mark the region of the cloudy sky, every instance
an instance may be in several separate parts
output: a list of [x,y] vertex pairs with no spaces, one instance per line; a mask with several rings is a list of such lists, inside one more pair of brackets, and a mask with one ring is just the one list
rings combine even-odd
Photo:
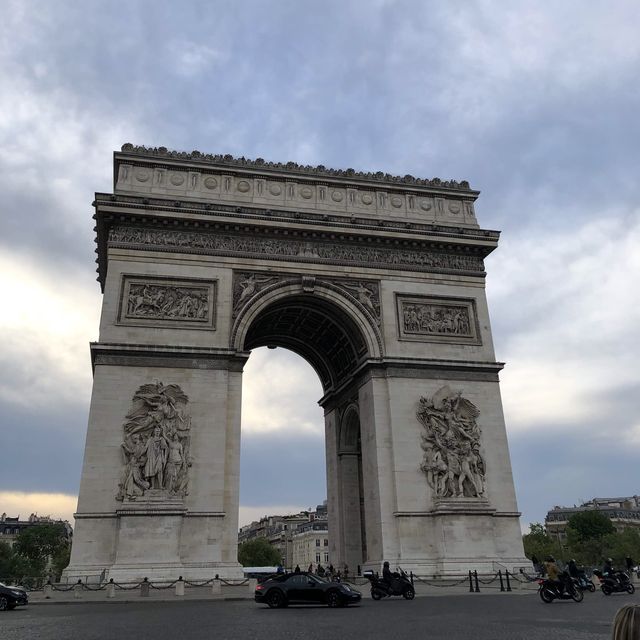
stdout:
[[[519,505],[525,522],[541,520],[549,507],[599,496],[640,494],[640,293],[640,37],[640,6],[635,0],[455,2],[360,0],[215,1],[47,2],[0,0],[0,491],[0,513],[28,515],[31,511],[68,517],[75,510],[91,386],[88,342],[96,339],[101,297],[94,273],[92,192],[112,189],[112,152],[125,142],[430,177],[467,179],[482,192],[476,211],[483,227],[502,230],[501,247],[487,259],[487,285],[498,361],[508,362],[501,379]],[[256,350],[246,369],[243,426],[241,522],[258,515],[314,505],[325,498],[322,413],[315,403],[322,393],[316,376],[305,362],[282,351]],[[300,469],[303,482],[280,487],[268,471],[283,458]]]

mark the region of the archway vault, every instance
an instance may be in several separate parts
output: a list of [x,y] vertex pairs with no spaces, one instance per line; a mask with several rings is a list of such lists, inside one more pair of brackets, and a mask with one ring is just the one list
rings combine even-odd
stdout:
[[[271,282],[274,278],[268,274],[244,274],[236,278],[238,283],[246,283],[250,277],[250,286],[257,290],[245,300],[239,300],[247,287],[241,288],[235,304],[236,316],[231,339],[233,348],[242,351],[265,346],[286,348],[306,359],[319,375],[325,394],[341,386],[366,360],[380,358],[383,352],[379,321],[376,315],[375,296],[360,282],[360,300],[357,286],[349,283],[328,282],[310,277],[293,277]],[[347,287],[353,290],[354,296]]]

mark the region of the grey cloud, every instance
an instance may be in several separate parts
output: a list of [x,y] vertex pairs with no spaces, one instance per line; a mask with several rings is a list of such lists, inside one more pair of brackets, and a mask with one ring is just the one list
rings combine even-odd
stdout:
[[315,435],[296,433],[294,424],[286,433],[260,434],[253,434],[249,437],[243,437],[241,449],[240,504],[247,506],[254,506],[274,504],[302,504],[308,506],[314,506],[326,498],[326,480],[324,439]]
[[[239,5],[192,1],[179,8],[168,2],[13,2],[0,31],[7,46],[0,51],[5,120],[0,125],[0,248],[25,256],[37,255],[60,280],[94,292],[92,191],[111,189],[111,151],[125,141],[281,160],[469,180],[484,192],[477,204],[481,225],[504,230],[501,249],[488,260],[490,300],[498,357],[521,358],[514,345],[525,336],[552,340],[543,330],[552,309],[561,308],[554,321],[564,328],[573,321],[572,304],[590,291],[586,281],[567,298],[558,290],[569,263],[541,269],[541,256],[515,256],[527,272],[541,275],[534,292],[530,279],[504,297],[498,285],[515,281],[506,256],[527,234],[544,245],[547,239],[575,228],[606,215],[627,216],[639,200],[637,141],[640,137],[637,39],[628,35],[637,9],[634,2],[585,6],[577,1],[552,6],[538,3],[468,3],[463,10],[433,2],[357,3],[244,2]],[[323,441],[290,428],[284,433],[248,434],[243,438],[243,503],[314,502],[324,497]],[[19,431],[0,485],[12,489],[21,469],[29,468],[28,487],[75,491],[68,469],[79,469],[85,419],[77,406],[37,413],[2,408],[2,425]],[[556,447],[580,448],[593,441],[560,432],[555,446],[530,433],[513,433],[512,446],[522,506],[538,520],[547,495],[571,502],[568,483],[555,484],[556,473],[583,474],[583,459],[615,469],[613,456],[596,457],[594,448],[562,458]],[[637,413],[629,399],[635,387],[617,390],[608,371],[609,391],[597,404],[628,430]],[[613,473],[579,478],[593,493],[624,492],[627,486]],[[283,459],[299,481],[299,490],[277,480],[270,490],[262,482]],[[317,406],[293,400],[291,420],[318,424]],[[591,358],[606,350],[619,353],[625,334],[608,335],[604,328]],[[529,352],[548,358],[550,344],[535,343]],[[584,423],[584,434],[601,433],[601,422]],[[580,377],[580,350],[573,350]],[[5,370],[23,371],[9,361]],[[77,437],[68,436],[72,423]]]

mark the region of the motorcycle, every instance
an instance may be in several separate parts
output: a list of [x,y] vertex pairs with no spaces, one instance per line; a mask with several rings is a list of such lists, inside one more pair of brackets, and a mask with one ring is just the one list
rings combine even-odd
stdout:
[[594,574],[599,578],[601,591],[607,596],[616,593],[625,592],[631,594],[635,593],[635,588],[628,575],[625,571],[620,571],[604,574],[598,570],[594,570]]
[[566,600],[572,600],[576,602],[581,602],[584,597],[583,591],[578,587],[577,580],[570,578],[564,583],[564,588],[562,591],[560,588],[561,583],[548,579],[538,579],[539,589],[538,593],[543,602],[550,603],[555,599]]
[[577,581],[577,587],[583,591],[587,590],[592,593],[595,592],[596,588],[595,584],[582,573],[580,573],[577,578],[574,579]]
[[369,581],[371,585],[371,597],[375,600],[379,600],[385,597],[402,596],[407,600],[412,600],[415,596],[415,591],[410,579],[406,572],[401,569],[397,572],[394,572],[390,583],[380,579],[378,575],[371,570],[368,570],[362,573]]

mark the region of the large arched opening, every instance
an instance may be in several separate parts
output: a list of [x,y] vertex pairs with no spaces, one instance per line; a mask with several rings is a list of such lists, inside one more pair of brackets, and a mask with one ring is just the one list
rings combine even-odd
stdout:
[[[312,366],[321,382],[323,394],[320,403],[325,412],[325,437],[327,494],[329,517],[330,554],[332,563],[338,568],[356,571],[367,561],[367,540],[359,408],[357,400],[353,395],[354,377],[359,368],[371,355],[375,334],[366,317],[355,306],[351,309],[349,300],[339,300],[333,291],[319,287],[310,292],[300,291],[289,285],[266,293],[237,320],[235,339],[240,350],[249,351],[262,347],[286,349],[300,356]],[[336,403],[336,399],[347,392],[349,400]]]

